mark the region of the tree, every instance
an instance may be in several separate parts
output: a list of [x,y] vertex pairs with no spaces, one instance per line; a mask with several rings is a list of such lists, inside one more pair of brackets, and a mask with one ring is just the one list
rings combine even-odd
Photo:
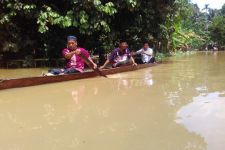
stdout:
[[217,17],[213,18],[212,24],[209,28],[211,37],[212,37],[212,40],[216,43],[221,46],[225,45],[225,17],[223,16],[215,16]]
[[212,41],[213,41],[218,44],[218,45],[222,47],[223,46],[225,45],[225,4],[221,7],[223,8],[218,11],[220,12],[216,14],[218,15],[216,16],[212,19],[212,23],[209,27],[210,35],[212,39]]
[[45,50],[49,57],[60,57],[60,48],[64,47],[66,36],[70,34],[76,34],[79,38],[79,43],[90,49],[91,48],[95,48],[108,51],[113,48],[120,38],[125,38],[129,41],[131,48],[135,48],[144,40],[148,41],[152,39],[156,39],[161,32],[159,24],[163,24],[165,22],[167,14],[170,13],[174,0],[154,0],[150,1],[146,0],[141,1],[139,0],[126,0],[122,1],[118,0],[113,1],[101,0],[81,0],[59,1],[47,0],[49,1],[39,0],[28,1],[10,0],[0,0],[0,6],[1,14],[0,25],[4,33],[3,43],[7,43],[1,45],[1,50],[12,50],[4,45],[14,45],[13,49],[19,51],[21,54],[26,48],[28,52],[31,47]]

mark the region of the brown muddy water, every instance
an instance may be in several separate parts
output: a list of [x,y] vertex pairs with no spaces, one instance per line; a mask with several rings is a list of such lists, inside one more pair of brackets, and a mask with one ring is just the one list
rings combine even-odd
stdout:
[[[197,54],[171,58],[169,62],[158,66],[132,72],[110,75],[108,79],[100,77],[96,78],[30,87],[5,90],[0,91],[0,150],[70,150],[74,149],[79,150],[225,150],[225,52],[219,52],[215,53],[207,52],[202,52]],[[37,75],[43,70],[29,70],[0,70],[1,77],[8,76],[14,76],[22,71],[23,76],[33,75]]]

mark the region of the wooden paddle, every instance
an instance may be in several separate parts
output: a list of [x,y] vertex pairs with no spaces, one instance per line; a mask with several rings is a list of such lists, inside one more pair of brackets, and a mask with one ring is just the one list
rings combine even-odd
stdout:
[[95,72],[99,75],[107,78],[107,76],[100,71],[99,68],[94,68],[94,64],[81,52],[79,55],[83,60],[90,68],[94,70],[94,72]]

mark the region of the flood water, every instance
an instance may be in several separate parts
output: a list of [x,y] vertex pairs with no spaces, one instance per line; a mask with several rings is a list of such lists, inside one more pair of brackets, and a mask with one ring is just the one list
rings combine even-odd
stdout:
[[0,79],[6,79],[19,78],[28,77],[39,76],[43,74],[41,73],[46,73],[48,70],[48,68],[26,68],[22,69],[0,69]]
[[74,149],[79,150],[221,150],[225,149],[225,52],[212,53],[201,52],[197,54],[171,58],[169,62],[158,66],[132,72],[110,75],[108,79],[100,77],[96,78],[73,81],[22,88],[4,90],[0,91],[0,150],[70,150]]

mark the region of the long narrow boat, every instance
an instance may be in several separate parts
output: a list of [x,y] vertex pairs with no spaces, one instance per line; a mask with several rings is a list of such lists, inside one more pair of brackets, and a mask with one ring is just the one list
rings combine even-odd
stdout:
[[[22,78],[10,79],[6,79],[0,80],[0,90],[5,89],[15,88],[22,87],[38,85],[49,83],[52,83],[65,81],[81,79],[95,77],[99,76],[96,72],[92,71],[87,72],[74,74],[65,75],[51,76],[46,76],[30,77]],[[102,73],[105,75],[115,74],[118,73],[132,71],[144,68],[151,67],[157,65],[157,63],[153,63],[155,64],[143,64],[136,66],[125,66],[117,68],[114,68],[102,70]]]

